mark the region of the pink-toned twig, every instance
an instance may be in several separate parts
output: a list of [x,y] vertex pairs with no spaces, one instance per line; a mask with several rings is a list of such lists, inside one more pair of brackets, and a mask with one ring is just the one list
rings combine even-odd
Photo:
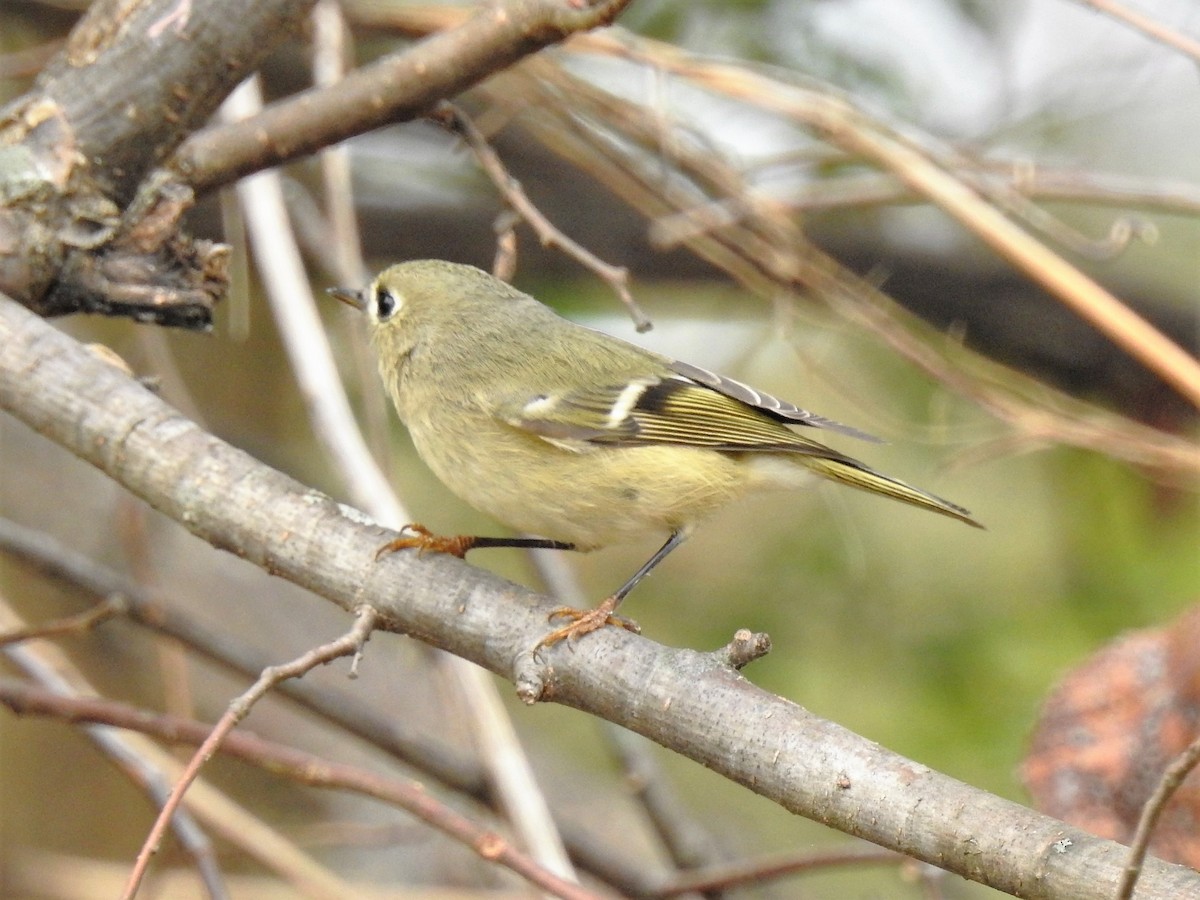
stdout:
[[122,900],[133,900],[174,813],[182,801],[187,789],[197,776],[201,768],[213,755],[227,734],[248,715],[253,705],[277,684],[287,679],[301,676],[316,667],[346,655],[354,655],[356,665],[358,656],[375,625],[377,614],[372,607],[362,607],[350,631],[333,641],[309,651],[291,662],[265,669],[255,684],[232,702],[207,739],[195,753],[164,804],[139,853],[122,896]]

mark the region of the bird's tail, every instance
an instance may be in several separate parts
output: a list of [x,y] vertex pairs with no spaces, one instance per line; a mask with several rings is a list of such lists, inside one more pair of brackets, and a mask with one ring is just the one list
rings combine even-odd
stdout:
[[804,464],[814,472],[837,482],[891,498],[957,519],[977,528],[984,528],[966,509],[891,477],[875,471],[855,460],[811,456],[804,459]]

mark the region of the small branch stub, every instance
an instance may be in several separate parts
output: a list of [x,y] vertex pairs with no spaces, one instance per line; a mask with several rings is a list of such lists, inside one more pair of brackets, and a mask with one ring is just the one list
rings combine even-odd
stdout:
[[519,699],[527,705],[534,705],[540,701],[550,699],[552,668],[547,664],[540,662],[537,653],[530,649],[518,654],[513,662],[512,678]]
[[754,632],[743,628],[736,632],[729,644],[714,653],[720,658],[722,663],[736,670],[740,670],[750,663],[768,654],[771,649],[771,640],[768,634]]

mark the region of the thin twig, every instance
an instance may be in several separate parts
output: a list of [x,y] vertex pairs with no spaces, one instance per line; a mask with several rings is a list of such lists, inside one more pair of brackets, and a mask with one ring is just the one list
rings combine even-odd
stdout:
[[492,274],[503,281],[511,282],[516,273],[518,249],[516,227],[521,217],[511,209],[505,209],[497,217],[493,225],[497,240],[492,269]]
[[[107,726],[96,724],[85,727],[84,732],[103,754],[140,790],[154,803],[161,803],[168,794],[170,770],[164,767],[162,758],[149,748]],[[55,646],[34,647],[22,644],[6,647],[0,654],[31,679],[56,694],[68,696],[76,693],[85,682],[81,674]],[[189,810],[180,810],[171,819],[169,824],[184,850],[193,861],[208,894],[214,900],[224,900],[228,895],[212,843]],[[20,621],[4,597],[0,595],[0,626],[11,632],[21,630]]]
[[1174,794],[1200,762],[1200,737],[1178,756],[1164,772],[1152,794],[1144,804],[1130,849],[1129,858],[1118,886],[1115,900],[1128,900],[1132,897],[1158,820]]
[[[1193,183],[1035,165],[1026,161],[989,158],[976,162],[981,168],[980,177],[1005,180],[1009,188],[1032,200],[1080,203],[1097,206],[1139,207],[1160,212],[1191,216],[1200,213],[1200,189]],[[860,173],[851,175],[833,176],[806,183],[786,199],[787,208],[803,212],[814,212],[832,209],[923,203],[923,197],[887,173]]]
[[1200,41],[1167,27],[1156,19],[1133,10],[1114,0],[1076,0],[1082,4],[1091,7],[1097,11],[1118,20],[1160,43],[1191,57],[1193,61],[1200,63]]
[[127,599],[118,593],[103,600],[90,609],[76,615],[65,617],[36,625],[27,625],[4,632],[0,632],[0,647],[25,641],[36,638],[44,638],[83,633],[112,618],[127,614],[129,607]]
[[[725,858],[714,836],[671,786],[656,759],[653,745],[640,736],[614,725],[602,722],[603,733],[611,750],[620,763],[626,785],[640,803],[677,870],[695,870],[716,865]],[[676,874],[671,882],[686,876]]]
[[814,853],[788,854],[746,860],[679,874],[658,889],[654,896],[664,898],[697,891],[711,892],[743,887],[801,873],[838,867],[873,865],[902,865],[911,861],[909,857],[883,848],[864,844]]
[[377,614],[371,606],[361,608],[352,628],[340,638],[309,651],[289,663],[265,669],[255,684],[231,703],[227,711],[213,728],[209,736],[195,753],[161,809],[139,852],[122,896],[123,900],[132,900],[164,835],[172,816],[178,808],[188,788],[197,777],[200,769],[211,757],[229,732],[248,715],[252,707],[273,687],[284,680],[299,677],[316,667],[351,654],[357,659],[376,622]]
[[667,44],[625,34],[618,38],[609,33],[588,36],[576,44],[652,64],[713,92],[738,99],[808,127],[821,138],[857,156],[873,160],[949,214],[1176,389],[1200,408],[1200,362],[1109,292],[1022,229],[979,195],[975,188],[938,164],[921,147],[866,115],[846,99],[807,88],[779,82],[737,66],[696,57]]
[[543,246],[558,248],[605,281],[616,293],[629,312],[638,332],[646,332],[653,324],[637,304],[628,288],[629,274],[627,269],[604,262],[584,247],[563,233],[531,202],[518,181],[510,175],[498,155],[484,136],[464,112],[451,103],[442,101],[427,117],[459,137],[470,147],[480,166],[509,205],[535,232]]
[[[341,284],[366,283],[366,270],[360,250],[361,242],[352,188],[349,147],[343,144],[323,148],[319,155],[326,216],[329,229],[327,243],[337,263],[334,271]],[[313,70],[315,86],[326,88],[331,87],[345,77],[345,64],[352,41],[339,0],[319,0],[313,10]]]
[[[274,829],[201,779],[190,787],[185,809],[177,810],[172,819],[176,837],[195,862],[212,897],[225,896],[214,850],[200,822],[289,882],[305,896],[341,900],[353,894],[348,884],[325,868]],[[126,735],[104,725],[85,725],[83,731],[141,791],[146,792],[155,806],[161,806],[169,795],[170,785],[182,770],[182,764],[140,735]],[[95,694],[93,687],[56,647],[20,645],[4,649],[3,654],[40,685],[67,698]],[[11,628],[16,622],[0,596],[0,624]]]
[[[540,888],[561,897],[592,900],[596,895],[547,872],[503,837],[442,802],[419,783],[334,761],[241,731],[229,732],[216,751],[257,767],[277,777],[282,776],[312,787],[350,791],[397,806],[487,859],[508,868]],[[0,702],[19,715],[46,715],[71,723],[82,722],[132,730],[172,743],[199,745],[211,738],[211,726],[191,719],[151,712],[109,699],[60,695],[15,679],[0,679]]]
[[[727,228],[697,232],[688,247],[756,292],[778,297],[795,292],[795,280],[812,287],[852,321],[867,327],[952,390],[983,403],[989,413],[1018,430],[1024,443],[1033,447],[1064,442],[1142,466],[1164,479],[1181,483],[1200,469],[1200,456],[1194,443],[1115,415],[958,347],[952,355],[937,347],[947,342],[868,282],[846,270],[809,242],[784,209],[760,208]],[[552,56],[531,59],[482,88],[495,103],[505,104],[518,95],[537,106],[540,114],[521,123],[551,149],[584,168],[651,219],[694,208],[712,196],[739,196],[745,193],[736,171],[722,168],[720,158],[697,159],[681,146],[676,162],[684,168],[667,180],[644,170],[640,157],[625,148],[644,142],[632,106],[610,96],[607,102],[631,107],[588,111],[597,91],[565,72]],[[604,131],[578,126],[581,117],[622,129],[622,143],[603,140]],[[602,38],[586,36],[573,39],[571,47],[588,47]],[[563,95],[572,98],[569,111],[559,108]],[[773,217],[772,226],[756,221],[759,216]]]

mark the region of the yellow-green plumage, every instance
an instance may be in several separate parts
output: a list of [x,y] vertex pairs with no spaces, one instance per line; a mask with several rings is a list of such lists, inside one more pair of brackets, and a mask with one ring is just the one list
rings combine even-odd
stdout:
[[415,261],[390,267],[364,293],[335,292],[369,312],[382,378],[425,463],[460,498],[512,528],[590,549],[651,534],[683,532],[708,514],[749,492],[802,485],[813,474],[978,525],[967,510],[871,469],[791,428],[794,424],[864,435],[732,381],[564,320],[537,301],[476,268],[439,261]]

